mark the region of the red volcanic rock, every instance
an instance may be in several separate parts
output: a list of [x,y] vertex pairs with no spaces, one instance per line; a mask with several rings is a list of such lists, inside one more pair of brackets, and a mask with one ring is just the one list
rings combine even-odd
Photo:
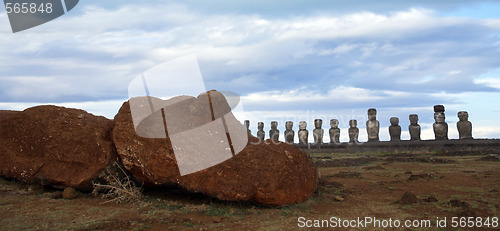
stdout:
[[266,144],[256,137],[251,136],[249,139],[249,144],[236,156],[216,166],[183,177],[180,182],[181,186],[189,190],[204,193],[223,200],[238,201],[243,201],[252,200],[260,204],[273,205],[280,205],[296,203],[307,200],[313,193],[316,190],[318,179],[317,171],[311,159],[302,151],[294,146],[280,142],[275,144],[268,139],[269,144]]
[[[126,169],[138,180],[148,186],[176,185],[193,192],[199,192],[222,200],[233,201],[254,201],[261,204],[272,205],[281,205],[295,203],[304,201],[310,197],[316,189],[318,178],[317,170],[309,156],[294,146],[279,142],[275,144],[267,144],[252,136],[248,136],[248,144],[235,156],[221,163],[197,172],[181,176],[169,135],[165,138],[146,138],[139,136],[135,130],[129,100],[122,105],[114,119],[113,140],[117,151]],[[204,94],[197,98],[189,97],[171,99],[187,110],[177,123],[185,123],[198,126],[210,122],[212,118],[205,118],[207,113],[199,113],[207,109],[199,103]],[[170,100],[162,102],[158,99],[152,98],[152,105],[171,105]],[[142,131],[138,125],[139,134],[155,134],[155,131]],[[232,115],[227,108],[222,107],[220,113]],[[141,123],[151,124],[146,117]],[[164,136],[171,134],[170,125],[167,134],[163,131]],[[220,98],[213,98],[212,102],[219,102]],[[157,125],[154,129],[160,129],[164,126]],[[215,95],[217,91],[210,91]],[[151,116],[158,119],[157,115]],[[246,137],[246,127],[244,133]]]
[[113,126],[113,121],[100,116],[95,116],[82,110],[51,106],[38,106],[25,110],[0,121],[0,175],[10,178],[14,178],[24,182],[33,183],[41,183],[61,188],[72,187],[81,190],[91,190],[93,180],[107,167],[117,159],[111,137],[111,133]]
[[0,121],[7,118],[20,112],[20,111],[4,110],[0,110]]

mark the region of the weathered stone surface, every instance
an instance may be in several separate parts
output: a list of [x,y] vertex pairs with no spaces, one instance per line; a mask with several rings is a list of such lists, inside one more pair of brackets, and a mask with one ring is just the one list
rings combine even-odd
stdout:
[[[148,186],[177,185],[190,191],[203,193],[222,200],[233,201],[254,201],[258,203],[270,205],[280,205],[294,203],[303,201],[310,197],[315,190],[318,176],[317,171],[311,159],[302,151],[294,146],[279,142],[263,142],[257,138],[249,135],[249,144],[239,153],[233,157],[215,166],[191,174],[180,176],[175,157],[169,138],[157,139],[139,137],[134,130],[134,125],[132,121],[129,103],[125,101],[115,118],[115,127],[113,131],[113,139],[118,153],[121,157],[125,168],[138,180]],[[195,116],[189,119],[196,121]]]
[[330,141],[331,144],[340,144],[340,128],[338,128],[339,122],[337,119],[332,119],[331,118],[330,123],[331,128],[329,129]]
[[410,204],[414,204],[418,202],[418,199],[415,194],[414,194],[410,192],[405,192],[401,198],[400,201],[401,204],[409,205]]
[[315,144],[323,144],[323,139],[324,131],[322,128],[322,120],[320,119],[316,119],[314,120],[315,128],[313,131],[314,143]]
[[65,188],[62,193],[62,198],[67,199],[75,199],[78,195],[77,191],[73,188],[69,187],[67,188]]
[[389,131],[391,139],[391,141],[392,141],[396,142],[401,141],[401,128],[399,125],[399,118],[395,117],[391,117],[390,120],[391,126],[389,127]]
[[286,121],[285,126],[286,130],[284,132],[285,142],[291,144],[295,143],[294,142],[295,131],[293,131],[293,122],[291,121]]
[[469,120],[468,122],[468,112],[466,111],[461,111],[459,112],[458,113],[459,120],[457,123],[457,127],[459,134],[459,138],[462,139],[473,139],[472,134],[472,124]]
[[369,120],[366,122],[366,126],[368,137],[368,142],[380,141],[379,140],[379,136],[380,124],[378,120],[376,120],[376,118],[377,112],[375,108],[369,108],[367,114],[368,112],[368,116]]
[[359,135],[359,128],[357,128],[357,120],[353,119],[349,121],[350,128],[348,129],[349,139],[349,143],[359,143],[358,139]]
[[4,110],[0,110],[0,121],[1,121],[7,118],[20,112],[20,111]]
[[420,136],[421,132],[421,128],[419,124],[418,123],[418,115],[416,114],[410,114],[409,116],[410,124],[409,126],[410,140],[414,141],[421,140]]
[[113,121],[106,118],[90,114],[82,110],[53,106],[38,106],[25,110],[0,121],[0,175],[10,178],[14,178],[27,183],[40,183],[62,188],[67,187],[72,187],[82,190],[91,190],[92,186],[91,182],[102,173],[104,169],[116,160],[117,156],[112,143],[111,135]]
[[308,137],[309,133],[307,129],[307,123],[304,121],[300,121],[299,124],[299,129],[298,134],[299,140],[299,144],[307,144],[308,142]]
[[244,123],[244,124],[247,129],[248,134],[251,134],[251,130],[249,129],[250,123],[250,121],[249,120],[245,120]]
[[264,127],[264,123],[262,122],[258,122],[258,126],[257,137],[262,140],[266,139],[265,138],[265,133],[263,129]]
[[446,117],[445,116],[445,109],[443,105],[435,105],[434,108],[435,113],[434,114],[435,123],[433,124],[433,128],[435,135],[435,139],[438,140],[448,140],[448,125],[445,121]]
[[272,121],[271,124],[271,130],[269,131],[269,135],[270,139],[275,140],[273,141],[278,141],[279,137],[279,130],[277,129],[278,125],[278,122],[276,121]]

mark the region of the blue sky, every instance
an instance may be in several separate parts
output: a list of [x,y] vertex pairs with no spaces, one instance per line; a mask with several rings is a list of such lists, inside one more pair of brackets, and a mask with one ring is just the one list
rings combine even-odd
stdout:
[[21,109],[40,104],[54,104],[85,109],[92,113],[112,118],[123,102],[128,99],[127,88],[130,81],[140,73],[156,65],[181,56],[196,54],[207,89],[229,90],[241,94],[244,111],[239,118],[251,119],[251,128],[255,133],[257,121],[266,121],[266,132],[271,120],[278,120],[280,130],[284,130],[285,120],[294,120],[296,130],[299,120],[306,120],[311,131],[314,118],[323,118],[325,131],[329,128],[329,118],[339,118],[342,130],[341,140],[347,140],[348,119],[356,118],[361,129],[360,140],[366,140],[364,126],[367,108],[374,107],[378,109],[382,140],[389,140],[387,129],[390,117],[397,116],[403,129],[403,139],[407,139],[408,114],[419,113],[423,139],[432,139],[433,104],[445,104],[451,139],[458,136],[455,125],[458,111],[467,109],[474,127],[473,136],[487,138],[500,138],[500,5],[497,1],[460,0],[450,1],[302,1],[296,0],[260,1],[141,1],[109,0],[105,1],[81,1],[72,11],[53,21],[13,35],[4,8],[0,12],[0,109]]

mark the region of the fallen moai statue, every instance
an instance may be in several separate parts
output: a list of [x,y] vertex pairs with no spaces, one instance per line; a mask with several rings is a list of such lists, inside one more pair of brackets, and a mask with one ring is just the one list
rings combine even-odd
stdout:
[[99,177],[107,167],[117,160],[117,156],[111,138],[111,133],[113,126],[113,121],[101,116],[95,116],[82,110],[53,106],[37,106],[16,113],[0,121],[0,175],[9,178],[14,178],[27,183],[34,183],[62,188],[71,187],[81,190],[92,190],[92,181]]
[[[211,123],[224,115],[229,128],[235,120],[229,108],[223,105],[226,103],[221,94],[215,91],[210,91],[212,101],[210,107],[222,103],[219,116],[210,117],[206,110],[210,110],[201,103],[207,93],[202,94],[197,98],[192,97],[176,98],[165,101],[155,98],[130,100],[141,100],[146,104],[152,103],[156,107],[166,105],[160,112],[153,113],[142,121],[140,125],[135,128],[129,102],[125,102],[114,119],[113,141],[126,169],[139,181],[149,186],[176,185],[193,192],[199,192],[222,200],[233,201],[254,201],[261,204],[272,205],[282,205],[306,201],[316,189],[318,178],[317,170],[309,156],[296,147],[281,142],[268,140],[264,142],[258,138],[248,135],[247,130],[241,123],[242,131],[248,141],[242,150],[223,162],[193,173],[181,176],[180,170],[174,149],[176,145],[172,143],[171,135],[180,133],[174,129],[180,129],[182,124],[194,128]],[[159,116],[168,112],[178,113],[174,121],[160,126],[163,122]],[[164,138],[145,138],[140,135],[162,134],[153,129],[164,129],[168,128]],[[206,145],[207,154],[212,152],[210,145]],[[152,126],[153,120],[160,123]],[[232,144],[235,136],[231,134]],[[195,139],[189,142],[197,142]]]

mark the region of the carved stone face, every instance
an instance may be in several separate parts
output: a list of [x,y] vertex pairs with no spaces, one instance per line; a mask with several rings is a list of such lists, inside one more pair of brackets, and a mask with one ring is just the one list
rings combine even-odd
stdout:
[[399,123],[399,118],[395,117],[391,117],[390,120],[391,125],[393,126],[397,126]]
[[339,124],[339,121],[336,119],[331,119],[330,122],[331,127],[333,128],[337,128]]
[[315,124],[315,128],[321,128],[322,126],[322,120],[320,119],[315,119],[314,124]]
[[445,116],[444,112],[435,112],[434,114],[434,118],[436,123],[444,123],[445,121]]
[[413,125],[417,125],[418,123],[418,115],[416,114],[410,114],[409,117],[410,123]]
[[349,123],[350,127],[355,128],[357,127],[357,120],[350,120]]
[[305,130],[307,126],[307,123],[304,121],[300,121],[299,124],[299,129],[301,130]]
[[261,130],[264,128],[264,123],[262,122],[258,122],[258,129]]
[[459,113],[458,111],[458,117],[460,121],[468,121],[468,112],[464,111],[460,111]]
[[293,122],[291,121],[287,121],[285,124],[286,129],[288,130],[292,130],[293,126]]
[[278,122],[276,121],[272,121],[271,124],[271,129],[276,129],[278,125]]
[[368,116],[369,120],[373,120],[372,121],[376,120],[376,117],[377,113],[376,109],[372,108],[371,108],[369,109],[368,110]]

